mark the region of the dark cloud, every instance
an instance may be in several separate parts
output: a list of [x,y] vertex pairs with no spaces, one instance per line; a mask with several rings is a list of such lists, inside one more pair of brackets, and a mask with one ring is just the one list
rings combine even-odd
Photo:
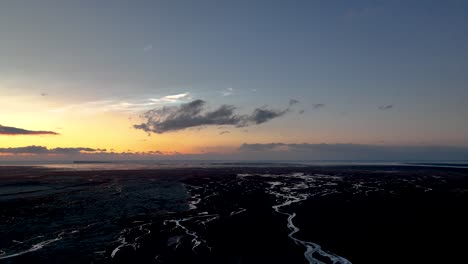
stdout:
[[290,99],[289,104],[289,106],[291,106],[299,103],[299,101],[295,99]]
[[0,148],[0,153],[19,154],[70,154],[86,152],[103,152],[107,150],[105,149],[97,149],[81,147],[71,148],[56,148],[48,149],[47,147],[41,146],[36,146],[32,145],[34,146],[19,147],[7,148]]
[[230,131],[222,131],[218,134],[221,135],[230,133]]
[[391,105],[385,105],[377,107],[381,110],[388,110],[393,108],[395,106]]
[[183,104],[179,106],[166,106],[160,109],[155,109],[145,112],[142,117],[146,119],[146,122],[138,125],[134,125],[134,128],[143,130],[147,132],[152,132],[160,134],[171,131],[183,130],[183,129],[208,125],[239,125],[242,121],[242,117],[238,116],[234,114],[235,107],[230,105],[223,105],[213,111],[202,113],[205,109],[206,102],[202,100],[196,100],[189,103]]
[[302,114],[306,113],[305,112],[305,110],[301,110],[297,113]]
[[44,93],[39,94],[42,96],[48,96],[48,94],[43,92]]
[[315,104],[312,105],[313,109],[319,109],[325,107],[325,104],[319,103]]
[[134,128],[143,130],[149,132],[160,134],[167,132],[212,125],[219,125],[223,126],[228,125],[239,127],[261,124],[269,121],[277,117],[284,115],[290,109],[280,110],[268,109],[266,106],[261,108],[256,108],[251,115],[239,115],[235,113],[236,107],[232,105],[223,105],[212,111],[206,111],[206,102],[202,100],[196,100],[179,106],[166,106],[162,108],[148,111],[143,114],[142,118],[146,119],[144,123],[134,125]]
[[58,135],[58,133],[51,131],[35,131],[18,128],[13,127],[9,127],[0,125],[0,135]]
[[48,153],[48,149],[46,147],[40,146],[28,146],[26,147],[6,148],[0,148],[0,153],[23,154],[39,154]]
[[270,121],[270,120],[283,115],[287,112],[289,111],[289,109],[283,110],[273,110],[265,108],[259,108],[255,109],[251,116],[250,116],[246,119],[247,123],[261,124]]
[[281,143],[273,143],[259,144],[257,143],[251,144],[243,143],[239,148],[240,151],[268,151],[273,150],[278,147],[286,145],[287,144]]
[[89,148],[80,147],[76,148],[55,148],[48,150],[52,153],[65,154],[72,153],[91,152],[104,152],[107,150],[105,149],[99,149]]
[[378,149],[383,148],[383,146],[373,145],[349,144],[324,144],[326,143],[319,144],[299,143],[301,144],[279,143],[253,144],[249,144],[243,143],[239,149],[243,151],[336,151],[340,152],[350,150],[355,150],[364,151],[374,149]]

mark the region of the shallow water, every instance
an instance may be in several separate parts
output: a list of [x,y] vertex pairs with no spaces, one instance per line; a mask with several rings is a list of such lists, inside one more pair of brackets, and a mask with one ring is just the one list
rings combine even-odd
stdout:
[[100,258],[120,232],[131,219],[139,216],[152,217],[170,212],[182,211],[187,208],[185,201],[187,195],[184,186],[177,181],[152,177],[145,177],[141,178],[130,175],[123,177],[114,177],[107,175],[92,174],[84,177],[74,175],[72,172],[63,172],[62,175],[45,175],[33,178],[26,176],[20,179],[0,180],[0,209],[2,221],[0,227],[0,248],[2,252],[0,260],[7,260],[16,261],[16,257],[23,256],[22,261],[38,258],[44,260],[51,258],[58,262],[66,258],[88,262],[96,258]]

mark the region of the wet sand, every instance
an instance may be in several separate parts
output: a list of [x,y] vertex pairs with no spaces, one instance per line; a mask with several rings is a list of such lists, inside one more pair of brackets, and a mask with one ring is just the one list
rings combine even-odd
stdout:
[[241,263],[462,263],[465,258],[468,216],[468,169],[401,166],[343,166],[339,167],[238,167],[111,171],[69,171],[24,167],[0,167],[0,263],[64,263]]

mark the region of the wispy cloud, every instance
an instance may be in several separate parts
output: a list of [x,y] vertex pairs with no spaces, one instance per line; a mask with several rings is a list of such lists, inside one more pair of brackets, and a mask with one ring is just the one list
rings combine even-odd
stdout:
[[317,103],[312,105],[313,109],[318,109],[326,107],[324,106],[326,105],[321,103]]
[[165,106],[161,108],[147,111],[142,116],[146,121],[140,124],[134,125],[134,128],[149,132],[160,134],[173,131],[183,130],[189,128],[200,127],[214,125],[230,125],[238,127],[242,127],[261,124],[283,115],[289,111],[289,107],[283,110],[270,109],[265,106],[256,109],[249,115],[240,115],[235,113],[236,107],[232,105],[222,105],[212,111],[207,111],[206,106],[206,102],[202,100],[194,100],[194,101],[176,106]]
[[221,135],[228,134],[231,132],[229,131],[222,131],[218,134]]
[[0,125],[0,135],[58,135],[58,133],[51,131],[39,131],[29,130],[13,127],[4,126]]
[[175,103],[185,99],[189,99],[190,97],[189,93],[180,93],[182,94],[169,95],[159,98],[153,99],[149,99],[151,100],[149,101],[161,103],[159,102],[166,103]]
[[150,44],[148,44],[144,46],[143,49],[144,52],[148,52],[152,50],[153,48],[154,47]]
[[188,93],[180,93],[182,94],[169,95],[157,98],[131,99],[108,99],[93,101],[85,102],[77,104],[74,104],[51,110],[53,112],[66,112],[68,111],[93,113],[100,112],[118,111],[127,112],[139,112],[143,111],[148,110],[156,106],[161,105],[177,103],[183,102],[191,99],[190,94]]
[[391,103],[391,105],[387,105],[379,106],[378,108],[381,110],[388,110],[393,108],[394,107]]
[[222,91],[221,92],[222,96],[230,96],[234,93],[234,89],[232,88],[228,88]]

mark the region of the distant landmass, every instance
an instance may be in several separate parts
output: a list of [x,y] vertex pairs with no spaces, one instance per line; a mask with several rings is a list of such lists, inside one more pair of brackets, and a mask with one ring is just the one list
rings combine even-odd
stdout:
[[109,163],[114,163],[111,161],[73,161],[74,164],[94,164]]

